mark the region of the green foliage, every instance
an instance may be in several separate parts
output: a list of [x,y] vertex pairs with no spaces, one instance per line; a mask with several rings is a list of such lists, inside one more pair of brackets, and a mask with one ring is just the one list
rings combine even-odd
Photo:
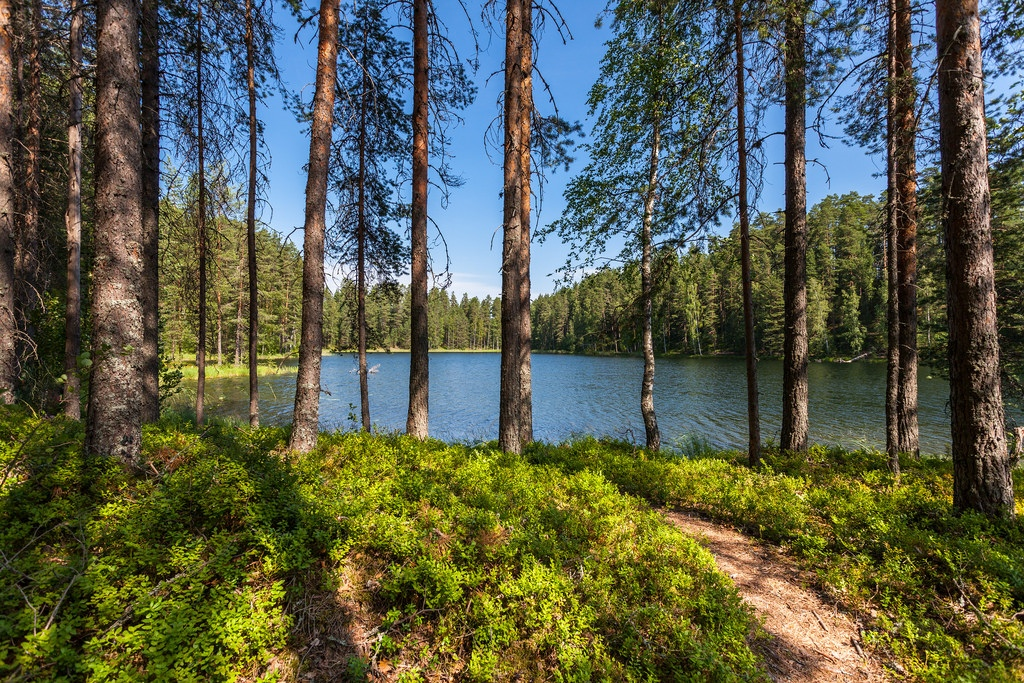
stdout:
[[[530,462],[558,467],[567,472],[598,471],[622,489],[657,504],[682,507],[737,524],[762,537],[787,546],[816,573],[824,586],[868,624],[865,639],[893,659],[916,681],[1017,681],[1024,673],[1024,569],[1024,525],[1019,521],[994,520],[975,514],[954,515],[951,510],[952,468],[948,460],[901,461],[902,478],[896,481],[888,470],[885,454],[813,447],[806,456],[766,454],[764,470],[752,471],[741,464],[745,455],[684,458],[671,454],[651,455],[628,446],[590,440],[564,447],[539,447],[530,452]],[[1020,492],[1024,477],[1018,469],[1016,490]]]
[[[825,197],[807,213],[810,244],[808,255],[808,329],[812,353],[817,357],[854,356],[885,350],[885,287],[880,227],[881,207],[873,198],[852,193]],[[743,351],[744,341],[738,229],[727,237],[709,237],[703,245],[693,245],[684,251],[668,246],[659,251],[654,262],[653,325],[656,350],[695,354]],[[640,342],[639,277],[634,263],[622,267],[602,269],[583,278],[579,283],[536,298],[532,305],[534,348],[580,353],[637,352]],[[761,214],[752,224],[753,295],[755,312],[755,336],[760,356],[781,356],[783,343],[783,222],[780,214]],[[933,264],[941,257],[934,236],[921,237],[922,263]],[[925,308],[922,326],[923,346],[933,342],[931,308]],[[936,290],[931,279],[923,285]]]
[[[498,350],[500,338],[500,298],[485,297],[481,299],[463,294],[461,298],[443,288],[434,287],[428,293],[429,340],[431,349],[459,350]],[[396,349],[408,349],[410,345],[410,317],[411,297],[408,285],[390,283],[370,287],[367,292],[366,309],[368,344],[369,348]],[[345,278],[333,293],[327,292],[324,308],[324,328],[325,346],[338,352],[355,349],[357,344],[356,289],[354,281]]]
[[348,658],[349,674],[358,678],[383,661],[402,660],[411,681],[431,670],[483,681],[516,673],[559,680],[755,680],[763,677],[745,641],[755,625],[728,580],[716,570],[709,554],[635,499],[623,495],[601,475],[585,471],[569,474],[494,450],[361,434],[324,435],[315,453],[295,463],[276,450],[287,436],[282,429],[232,429],[215,423],[202,432],[173,415],[144,431],[144,453],[152,478],[135,478],[112,460],[83,461],[81,425],[60,419],[41,419],[0,408],[0,548],[4,549],[0,588],[0,676],[73,680],[220,680],[270,678],[302,665],[288,654],[303,641],[296,624],[310,616],[300,607],[326,588],[332,596],[345,584],[376,633],[369,639],[374,661]]

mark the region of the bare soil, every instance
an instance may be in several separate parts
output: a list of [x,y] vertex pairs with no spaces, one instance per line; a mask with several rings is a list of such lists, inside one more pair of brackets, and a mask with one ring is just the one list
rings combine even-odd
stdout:
[[826,683],[852,681],[882,682],[890,680],[880,663],[873,658],[861,639],[861,625],[813,588],[813,577],[797,568],[793,560],[776,548],[756,541],[727,525],[711,522],[682,512],[666,511],[665,517],[684,532],[695,537],[706,546],[713,555],[719,568],[733,580],[741,595],[762,620],[767,636],[752,643],[752,647],[763,656],[770,676],[776,681],[807,683]]

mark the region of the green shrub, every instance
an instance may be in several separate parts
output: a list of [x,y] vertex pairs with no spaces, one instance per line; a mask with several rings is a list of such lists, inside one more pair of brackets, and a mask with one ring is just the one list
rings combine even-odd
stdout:
[[107,459],[83,460],[81,425],[0,408],[0,549],[0,677],[63,680],[234,680],[296,676],[304,658],[287,654],[310,643],[297,628],[325,628],[299,606],[325,591],[333,595],[357,575],[349,594],[372,625],[371,660],[350,656],[337,674],[357,681],[383,662],[403,662],[403,680],[422,680],[428,670],[480,682],[517,673],[557,680],[748,680],[764,678],[745,642],[755,624],[706,551],[596,473],[536,465],[488,447],[475,448],[361,434],[324,434],[315,453],[298,459],[283,452],[283,430],[241,428],[215,423],[200,431],[174,415],[144,430],[144,458],[151,477],[139,477]]
[[[534,446],[529,461],[570,471],[599,471],[620,488],[656,504],[684,508],[736,523],[755,535],[789,547],[818,575],[823,585],[870,624],[866,638],[880,650],[890,652],[912,678],[929,681],[1020,680],[1024,672],[1024,526],[1021,521],[994,520],[972,513],[956,515],[951,511],[952,469],[950,461],[936,458],[902,461],[903,475],[898,481],[889,473],[884,453],[812,447],[806,455],[766,453],[764,468],[754,472],[741,463],[741,454],[687,458],[671,453],[652,455],[622,443],[587,440],[558,446]],[[1022,482],[1017,471],[1018,510]]]

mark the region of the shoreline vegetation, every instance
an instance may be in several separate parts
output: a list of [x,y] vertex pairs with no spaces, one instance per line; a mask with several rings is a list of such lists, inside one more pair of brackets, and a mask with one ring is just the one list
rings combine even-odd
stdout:
[[[259,376],[294,372],[298,359],[295,354],[283,355],[261,356],[257,368]],[[575,352],[559,350],[534,350],[530,353],[541,355],[562,355],[592,357],[629,357],[642,358],[642,352],[620,351],[593,351]],[[247,363],[236,364],[232,361],[221,363],[207,361],[206,370],[207,377],[220,377],[243,376],[248,374]],[[696,359],[737,358],[743,355],[725,351],[701,354],[695,354],[678,351],[655,352],[656,358],[677,359]],[[183,379],[195,379],[197,374],[194,357],[168,358],[167,364],[181,371]],[[853,358],[829,357],[812,358],[810,362],[827,363],[883,362],[886,358],[866,353]],[[468,349],[431,349],[430,354],[491,354],[500,355],[500,349]],[[410,354],[409,348],[367,348],[367,353]],[[322,357],[351,355],[358,352],[354,349],[323,351]],[[767,356],[759,360],[782,360],[778,357]]]
[[[287,428],[251,428],[215,419],[201,429],[172,412],[144,430],[142,472],[130,472],[114,459],[83,459],[81,423],[31,414],[23,408],[0,407],[0,545],[5,549],[0,584],[0,678],[300,680],[304,677],[493,680],[520,674],[536,680],[769,680],[758,644],[765,636],[705,547],[668,524],[660,510],[683,510],[728,523],[783,550],[814,575],[816,586],[860,621],[865,653],[899,680],[1013,681],[1024,677],[1024,500],[1017,494],[1018,520],[1000,520],[951,510],[952,464],[936,458],[901,461],[902,477],[889,474],[885,453],[813,447],[801,458],[768,449],[763,467],[750,469],[739,452],[718,452],[696,441],[683,450],[655,454],[626,443],[586,438],[561,444],[532,443],[521,456],[500,452],[494,442],[472,446],[361,432],[321,433],[315,451],[302,457],[286,451]],[[1024,472],[1016,468],[1017,491],[1024,491]]]

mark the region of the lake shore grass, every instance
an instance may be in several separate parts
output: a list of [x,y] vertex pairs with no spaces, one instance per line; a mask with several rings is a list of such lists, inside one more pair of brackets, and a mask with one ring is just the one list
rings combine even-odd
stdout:
[[763,469],[749,470],[739,453],[719,452],[696,440],[677,451],[654,454],[626,443],[582,439],[568,444],[531,444],[521,457],[499,452],[494,443],[471,446],[355,432],[323,433],[314,453],[299,457],[285,450],[287,431],[213,421],[201,430],[173,413],[143,431],[143,472],[129,472],[114,460],[82,458],[82,424],[0,406],[0,546],[5,549],[0,600],[0,678],[191,679],[195,680],[341,678],[402,674],[404,680],[497,680],[518,674],[533,679],[644,681],[768,680],[751,640],[759,638],[756,623],[704,548],[666,523],[657,510],[668,505],[729,522],[770,543],[778,544],[813,572],[831,600],[853,611],[862,624],[867,656],[878,658],[899,680],[1015,681],[1024,678],[1024,523],[951,513],[951,463],[941,459],[905,460],[899,481],[888,474],[883,453],[813,447],[805,456],[767,452]]

